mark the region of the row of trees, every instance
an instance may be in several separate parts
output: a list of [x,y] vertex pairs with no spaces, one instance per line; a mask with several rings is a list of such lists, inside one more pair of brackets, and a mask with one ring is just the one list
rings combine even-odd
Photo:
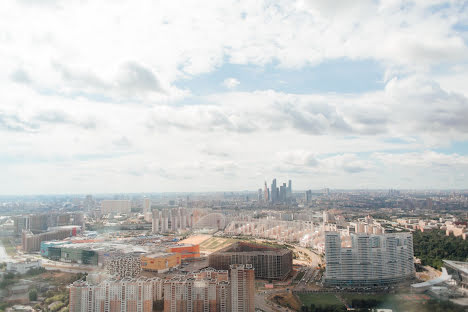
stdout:
[[446,236],[444,231],[435,230],[431,231],[422,232],[418,231],[413,234],[414,255],[421,260],[422,264],[431,266],[439,270],[443,264],[442,260],[446,260],[467,261],[468,255],[468,241],[463,240],[462,237]]

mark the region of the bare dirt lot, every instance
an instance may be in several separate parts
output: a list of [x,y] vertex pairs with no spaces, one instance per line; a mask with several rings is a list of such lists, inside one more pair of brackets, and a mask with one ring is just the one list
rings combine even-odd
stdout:
[[211,238],[213,236],[206,234],[197,234],[199,235],[194,235],[187,238],[181,241],[181,243],[190,244],[200,244],[207,240]]

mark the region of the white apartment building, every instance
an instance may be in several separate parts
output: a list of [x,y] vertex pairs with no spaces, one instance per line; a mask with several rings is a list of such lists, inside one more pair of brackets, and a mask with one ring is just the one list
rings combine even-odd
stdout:
[[411,233],[363,234],[351,234],[351,247],[342,247],[342,241],[339,233],[335,232],[325,232],[325,245],[326,271],[324,277],[324,284],[330,286],[361,287],[374,287],[397,283],[414,277],[415,271],[413,260],[413,239]]
[[180,230],[184,230],[192,228],[192,214],[191,210],[184,208],[171,208],[173,209],[154,210],[152,213],[152,233],[158,233],[177,232]]

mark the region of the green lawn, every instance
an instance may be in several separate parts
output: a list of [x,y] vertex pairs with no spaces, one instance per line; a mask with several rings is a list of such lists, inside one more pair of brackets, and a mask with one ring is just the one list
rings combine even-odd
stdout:
[[394,295],[390,294],[365,294],[345,293],[347,294],[342,294],[341,297],[343,298],[349,303],[354,299],[358,299],[367,300],[372,299],[380,301],[396,301],[396,299]]
[[5,237],[4,237],[0,239],[6,251],[6,252],[9,256],[13,256],[16,255],[16,250],[14,246],[12,246],[9,239]]
[[309,305],[313,304],[316,306],[341,306],[343,305],[341,301],[334,295],[336,294],[326,293],[314,293],[312,294],[298,294],[299,299],[301,300],[302,304],[306,306],[311,306]]
[[342,294],[341,296],[346,302],[349,306],[352,306],[352,300],[354,299],[367,300],[375,300],[379,302],[377,306],[377,307],[382,308],[390,308],[390,309],[394,308],[398,305],[399,301],[399,300],[395,295],[389,294]]

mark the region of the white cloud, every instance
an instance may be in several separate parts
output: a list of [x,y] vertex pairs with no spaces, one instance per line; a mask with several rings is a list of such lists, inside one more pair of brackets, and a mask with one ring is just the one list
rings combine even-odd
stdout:
[[206,97],[204,102],[212,104],[201,104],[193,106],[155,106],[148,126],[158,129],[182,129],[196,131],[223,131],[245,133],[260,131],[277,131],[291,129],[311,135],[376,135],[397,137],[411,142],[415,136],[431,145],[454,139],[468,139],[468,125],[466,121],[468,117],[468,98],[460,94],[447,92],[433,81],[416,76],[390,80],[383,91],[373,92],[355,96],[331,94],[301,95],[269,91],[223,93]]
[[[184,3],[181,11],[179,3],[147,1],[136,4],[130,1],[49,1],[50,6],[34,6],[29,2],[3,2],[0,14],[2,74],[9,75],[21,67],[32,81],[41,82],[42,87],[77,92],[88,88],[109,89],[109,85],[124,83],[124,89],[130,87],[125,79],[140,79],[135,71],[125,70],[125,64],[138,64],[152,81],[158,81],[169,94],[181,91],[171,86],[175,80],[211,71],[226,60],[235,64],[264,64],[276,62],[282,67],[298,67],[308,64],[316,64],[328,59],[342,58],[359,59],[373,59],[384,62],[387,68],[402,71],[428,68],[433,65],[466,61],[468,52],[461,34],[453,30],[452,26],[463,21],[463,1],[450,1],[450,6],[437,10],[431,9],[437,2],[419,1],[409,4],[404,1],[383,2],[361,1],[351,4],[347,1],[334,2],[324,1],[297,1],[293,5],[288,1],[274,3],[245,1]],[[132,82],[132,90],[158,90],[156,84],[139,80]],[[62,64],[69,72],[69,79],[63,76],[63,71],[53,64]],[[127,76],[119,79],[119,71]]]
[[468,156],[466,156],[455,154],[445,154],[432,151],[425,151],[423,152],[417,152],[397,154],[381,153],[376,153],[372,156],[388,165],[393,165],[414,167],[421,167],[431,169],[447,168],[459,170],[455,168],[468,167]]
[[[293,177],[297,187],[370,187],[396,185],[405,178],[408,186],[467,186],[465,182],[446,178],[457,173],[453,168],[466,168],[466,155],[444,155],[430,150],[456,141],[468,141],[468,100],[464,81],[468,78],[466,33],[454,30],[454,25],[465,23],[467,12],[462,1],[444,1],[447,5],[434,8],[443,1],[279,1],[201,1],[196,2],[114,1],[41,1],[1,1],[0,8],[0,85],[2,92],[0,107],[0,140],[2,144],[2,193],[203,190],[255,189],[263,179]],[[195,98],[180,82],[220,68],[227,63],[231,66],[268,65],[273,71],[314,65],[341,57],[347,60],[372,60],[384,68],[385,89],[358,94],[294,94],[268,90],[248,92],[233,92],[239,83],[236,72],[223,72],[216,84],[222,82],[229,92]],[[393,150],[410,150],[414,153],[394,154]],[[242,76],[242,88],[250,89]],[[43,180],[53,172],[56,178]],[[426,168],[438,168],[433,174]],[[361,153],[373,154],[367,159]],[[399,169],[388,173],[388,168]]]
[[223,84],[226,88],[231,89],[233,89],[237,87],[240,83],[240,81],[235,78],[226,78],[223,82]]

